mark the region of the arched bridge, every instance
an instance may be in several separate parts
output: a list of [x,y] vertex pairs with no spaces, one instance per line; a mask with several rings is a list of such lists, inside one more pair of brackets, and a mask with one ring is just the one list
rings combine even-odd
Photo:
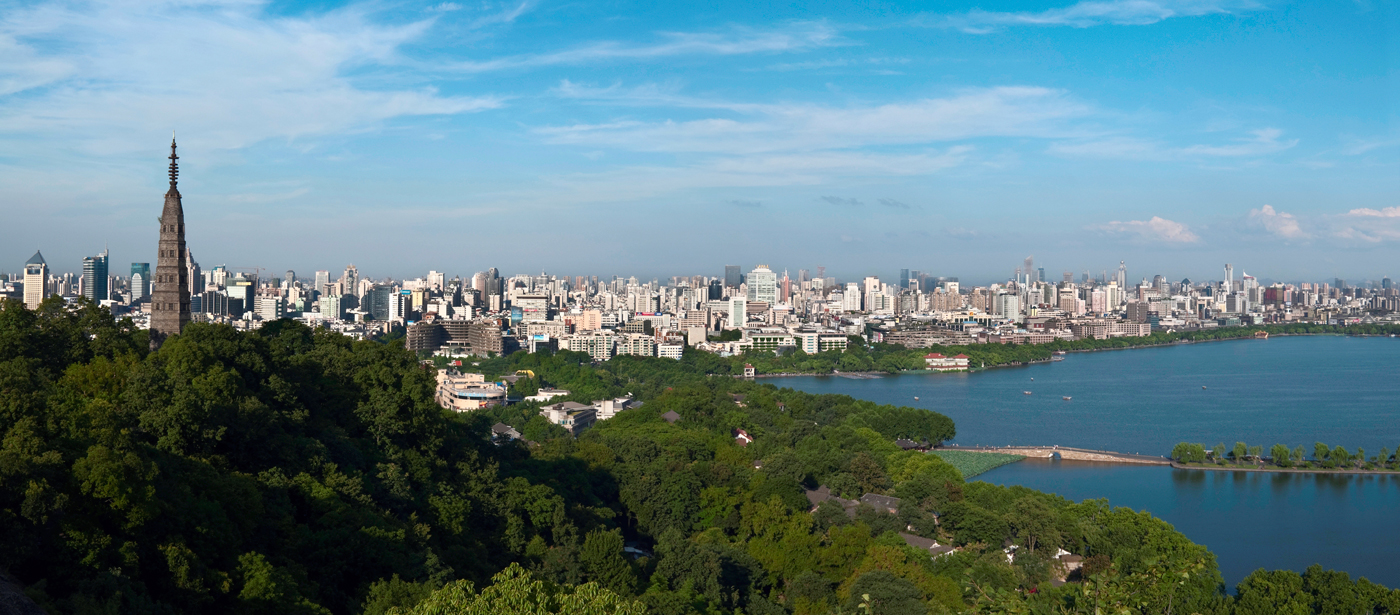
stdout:
[[947,450],[960,450],[976,452],[989,452],[1019,455],[1027,457],[1050,458],[1057,456],[1065,460],[1074,460],[1157,465],[1170,465],[1171,461],[1165,457],[1123,453],[1052,445],[1048,446],[964,447],[957,446],[946,447]]

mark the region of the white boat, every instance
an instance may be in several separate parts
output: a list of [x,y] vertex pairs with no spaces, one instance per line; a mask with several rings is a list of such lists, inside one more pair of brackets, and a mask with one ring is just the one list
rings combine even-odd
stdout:
[[1068,401],[1072,399],[1072,397],[1070,396],[1063,396],[1063,400]]
[[1027,395],[1031,395],[1033,393],[1030,391],[1023,391],[1023,394]]

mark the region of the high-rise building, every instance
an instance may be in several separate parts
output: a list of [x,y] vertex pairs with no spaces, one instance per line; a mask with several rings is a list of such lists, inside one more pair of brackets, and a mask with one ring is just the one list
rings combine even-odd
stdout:
[[285,274],[284,281],[289,287],[296,282],[296,276],[294,270],[287,270]]
[[130,269],[132,302],[151,295],[151,269],[149,263],[139,263],[133,262]]
[[108,265],[109,253],[105,249],[100,255],[84,258],[82,279],[83,283],[83,296],[94,302],[98,302],[110,299],[108,283]]
[[[1117,286],[1120,290],[1127,288],[1126,266],[1124,261],[1120,261],[1120,263],[1115,280]],[[1112,308],[1116,307],[1111,301],[1110,303]]]
[[1234,290],[1233,285],[1233,268],[1232,264],[1226,263],[1224,269],[1224,279],[1222,285],[1222,292],[1227,295]]
[[1381,288],[1384,290],[1388,290],[1392,288],[1393,284],[1391,279],[1387,276],[1381,280]]
[[747,300],[751,302],[764,302],[771,306],[777,302],[777,275],[766,265],[760,264],[745,279],[747,286]]
[[[187,272],[187,277],[191,301],[195,295],[203,293],[204,289],[204,285],[202,279],[202,273],[199,265],[193,258],[192,254],[186,246],[185,255],[185,260]],[[192,308],[192,313],[200,311]]]
[[905,289],[909,288],[910,274],[910,270],[906,268],[902,268],[900,271],[899,289]]
[[344,271],[341,281],[343,290],[348,293],[356,293],[358,287],[359,277],[357,268],[352,263]]
[[747,323],[747,301],[743,296],[730,297],[729,304],[729,328],[741,328]]
[[736,265],[726,265],[725,267],[724,286],[731,288],[738,288],[742,282],[741,280],[740,267]]
[[165,202],[159,222],[161,226],[158,248],[159,252],[151,296],[150,340],[152,349],[156,349],[170,336],[179,334],[190,320],[190,287],[186,262],[185,230],[181,197],[177,187],[178,170],[175,140],[172,136],[169,172],[170,186],[165,196]]
[[38,309],[43,300],[47,297],[47,284],[48,272],[46,263],[40,252],[36,250],[35,255],[25,263],[24,284],[24,299],[26,307],[32,310]]
[[314,290],[321,293],[326,293],[326,287],[330,282],[328,270],[319,270],[315,272],[314,286]]

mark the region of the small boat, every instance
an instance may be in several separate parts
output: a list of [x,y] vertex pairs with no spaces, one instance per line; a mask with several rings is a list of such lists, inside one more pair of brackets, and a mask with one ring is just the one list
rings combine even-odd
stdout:
[[1030,391],[1023,391],[1023,394],[1027,395],[1031,395],[1033,393]]
[[1206,386],[1202,386],[1203,391],[1204,390],[1208,388]]
[[1070,396],[1063,396],[1063,400],[1068,401],[1069,401],[1073,398]]
[[1029,380],[1034,381],[1034,378],[1033,377]]
[[920,397],[916,396],[914,398],[915,401],[918,401]]

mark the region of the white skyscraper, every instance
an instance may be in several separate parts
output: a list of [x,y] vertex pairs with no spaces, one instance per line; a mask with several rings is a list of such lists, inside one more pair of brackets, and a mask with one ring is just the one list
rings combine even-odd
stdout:
[[748,273],[745,282],[747,289],[747,300],[751,302],[765,302],[771,306],[777,302],[777,275],[765,265],[758,265],[757,268]]
[[26,307],[31,310],[37,309],[47,295],[47,265],[40,252],[36,251],[35,255],[26,262],[24,277],[24,299]]

